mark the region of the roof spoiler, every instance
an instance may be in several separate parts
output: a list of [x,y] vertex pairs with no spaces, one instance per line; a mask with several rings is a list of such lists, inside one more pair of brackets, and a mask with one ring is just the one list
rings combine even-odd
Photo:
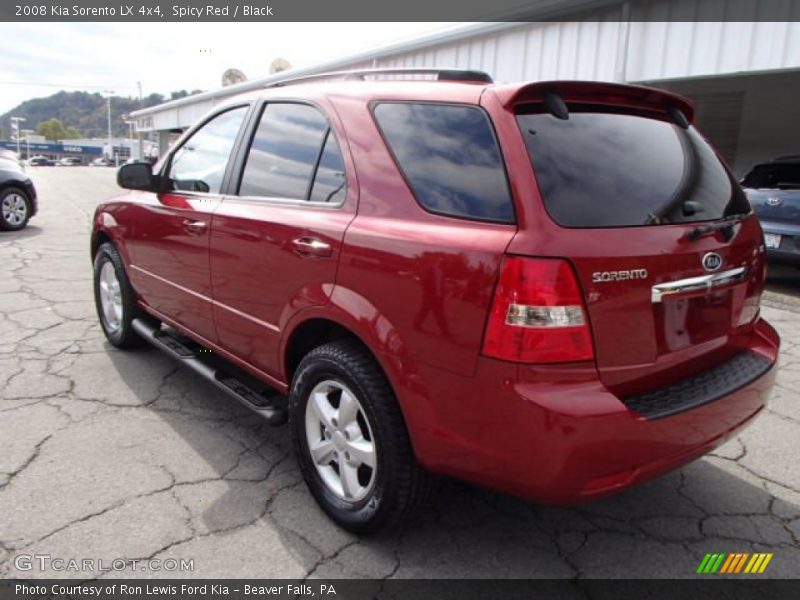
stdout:
[[612,83],[581,81],[548,81],[517,85],[506,85],[496,86],[494,90],[501,104],[506,108],[525,103],[538,103],[553,104],[553,94],[561,99],[567,106],[572,103],[618,106],[640,109],[655,109],[671,115],[677,110],[684,116],[688,125],[694,121],[695,112],[694,105],[686,98],[676,94],[655,88]]

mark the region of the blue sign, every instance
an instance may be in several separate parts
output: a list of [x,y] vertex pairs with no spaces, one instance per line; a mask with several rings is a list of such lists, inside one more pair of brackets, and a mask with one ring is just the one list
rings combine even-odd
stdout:
[[[26,150],[30,147],[30,152],[45,153],[70,154],[91,154],[102,155],[102,147],[86,146],[80,146],[68,143],[27,143],[23,140],[20,140],[19,145],[20,150]],[[18,146],[16,141],[0,140],[0,147],[16,151]]]

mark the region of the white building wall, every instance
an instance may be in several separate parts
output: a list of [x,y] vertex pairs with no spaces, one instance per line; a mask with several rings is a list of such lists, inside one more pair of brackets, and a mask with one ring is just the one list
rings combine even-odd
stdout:
[[614,81],[618,79],[621,51],[621,40],[626,24],[609,18],[618,14],[616,10],[597,14],[598,21],[531,23],[488,34],[379,58],[369,63],[360,62],[345,65],[341,68],[405,68],[448,67],[486,71],[499,83],[526,80],[573,79]]
[[[616,6],[578,15],[581,21],[513,23],[488,23],[465,26],[463,33],[445,32],[435,38],[420,40],[348,58],[337,59],[316,67],[298,69],[295,73],[306,75],[324,71],[376,67],[436,67],[484,70],[500,82],[527,80],[573,79],[655,83],[678,79],[703,78],[742,73],[800,69],[800,0],[784,0],[787,22],[724,22],[733,7],[753,6],[753,19],[759,19],[753,0],[654,0],[628,13]],[[203,94],[168,105],[135,112],[141,131],[187,128],[225,95],[250,90],[295,75],[290,71],[273,77]]]
[[625,69],[625,80],[630,81],[652,81],[682,78],[713,76],[742,72],[754,72],[800,68],[800,22],[637,22],[631,24],[630,44]]

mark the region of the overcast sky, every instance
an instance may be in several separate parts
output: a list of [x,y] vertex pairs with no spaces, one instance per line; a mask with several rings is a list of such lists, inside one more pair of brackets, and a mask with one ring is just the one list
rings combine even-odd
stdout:
[[267,75],[270,63],[277,57],[285,58],[295,67],[305,66],[452,26],[445,23],[183,23],[0,23],[0,113],[4,113],[26,99],[50,95],[61,89],[95,91],[110,89],[120,96],[137,96],[136,82],[141,80],[144,95],[155,92],[166,94],[173,90],[211,89],[219,87],[223,70],[232,67],[239,68],[251,79]]

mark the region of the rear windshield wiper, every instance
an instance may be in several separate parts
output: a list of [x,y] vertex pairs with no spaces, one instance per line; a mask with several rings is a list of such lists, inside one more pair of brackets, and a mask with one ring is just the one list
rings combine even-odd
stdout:
[[711,224],[699,226],[694,228],[687,233],[685,237],[691,241],[693,241],[705,235],[722,230],[725,242],[732,240],[734,233],[734,225],[748,218],[749,214],[738,214],[717,221]]

